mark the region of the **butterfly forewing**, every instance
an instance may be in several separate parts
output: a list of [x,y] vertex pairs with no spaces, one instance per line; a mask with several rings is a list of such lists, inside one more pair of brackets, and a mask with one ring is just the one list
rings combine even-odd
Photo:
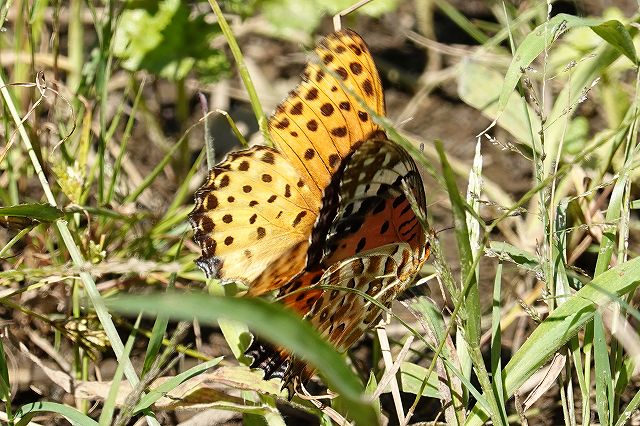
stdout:
[[380,130],[360,105],[358,97],[380,115],[384,115],[384,99],[379,76],[368,49],[361,37],[349,29],[326,36],[315,49],[320,63],[309,63],[303,74],[303,82],[279,105],[269,123],[269,128],[276,146],[307,181],[316,195],[320,198],[344,159],[351,153],[352,149]]
[[[258,147],[232,154],[210,172],[209,179],[196,194],[196,206],[189,218],[195,233],[194,238],[204,252],[197,264],[211,277],[243,281],[250,284],[250,294],[258,295],[278,288],[303,271],[309,239],[322,203],[322,195],[341,166],[342,162],[365,138],[379,130],[345,87],[349,88],[379,114],[384,113],[384,100],[379,77],[369,51],[360,36],[348,29],[333,34],[322,40],[316,49],[317,63],[310,63],[303,74],[303,81],[276,109],[268,124],[276,149]],[[291,258],[291,262],[283,263],[282,258]]]
[[297,264],[291,263],[287,271],[279,270],[283,277],[273,276],[274,279],[288,280],[304,268],[308,236],[317,216],[318,202],[293,168],[278,151],[267,147],[258,146],[231,154],[226,159],[211,170],[207,181],[196,193],[196,206],[188,217],[194,229],[194,239],[202,249],[202,256],[198,262],[208,276],[250,283],[260,275],[266,267],[291,250],[298,248],[305,252]]

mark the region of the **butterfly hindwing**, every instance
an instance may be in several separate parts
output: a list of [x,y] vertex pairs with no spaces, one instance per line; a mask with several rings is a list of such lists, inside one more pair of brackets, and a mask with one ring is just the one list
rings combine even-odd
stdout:
[[[426,204],[424,190],[420,176],[414,161],[402,147],[386,139],[374,139],[366,142],[355,151],[345,166],[339,185],[337,201],[338,208],[327,232],[322,263],[328,265],[369,249],[397,242],[408,242],[414,249],[424,247],[426,243],[426,231],[422,226],[418,217],[426,217]],[[319,218],[317,224],[323,219]]]
[[[325,251],[319,271],[307,272],[281,288],[280,295],[285,304],[309,321],[338,350],[346,350],[379,321],[380,316],[396,297],[410,285],[429,255],[426,233],[417,217],[426,216],[426,203],[421,179],[414,162],[404,149],[385,139],[366,141],[347,159],[337,181],[325,191],[323,211],[331,217],[319,217],[312,245],[324,245]],[[280,349],[269,352],[268,360],[278,371],[292,391],[311,377],[315,369]],[[328,232],[319,229],[323,220],[329,223]],[[331,208],[325,208],[327,203],[337,203]],[[320,238],[321,234],[326,235],[326,241]],[[265,374],[276,374],[268,369]]]
[[[304,317],[338,350],[345,351],[361,338],[364,333],[378,323],[382,314],[396,297],[415,277],[418,261],[414,257],[412,248],[406,243],[394,243],[363,252],[333,265],[324,272],[317,286],[322,292],[310,311]],[[315,370],[303,361],[294,357],[289,357],[286,361],[288,366],[283,378],[291,391],[297,390],[300,383],[305,383],[313,374]]]

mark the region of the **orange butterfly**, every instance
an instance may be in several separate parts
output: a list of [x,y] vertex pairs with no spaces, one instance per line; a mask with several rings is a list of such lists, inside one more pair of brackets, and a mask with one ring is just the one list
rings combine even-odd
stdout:
[[[308,320],[338,349],[347,350],[362,334],[379,320],[382,310],[371,298],[386,307],[411,283],[429,255],[426,224],[426,204],[423,184],[414,162],[404,149],[387,139],[383,131],[360,105],[358,97],[379,115],[384,115],[384,98],[379,75],[369,51],[361,37],[351,30],[342,30],[322,39],[315,51],[322,63],[309,63],[303,74],[303,81],[276,109],[269,121],[269,129],[276,148],[257,146],[233,153],[211,170],[207,182],[196,192],[194,209],[188,217],[203,254],[196,262],[209,277],[245,282],[249,287],[247,295],[257,296],[276,290],[282,303]],[[282,348],[275,348],[255,341],[247,352],[254,358],[253,366],[265,369],[265,378],[281,377],[293,388],[310,379],[314,370]]]

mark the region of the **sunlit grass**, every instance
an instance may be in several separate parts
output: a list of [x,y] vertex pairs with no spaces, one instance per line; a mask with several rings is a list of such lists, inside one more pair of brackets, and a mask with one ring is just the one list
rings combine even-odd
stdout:
[[[567,14],[547,16],[546,4],[519,10],[507,4],[490,7],[496,23],[473,21],[445,0],[434,1],[437,10],[478,43],[461,54],[430,43],[427,54],[451,55],[442,84],[455,83],[459,100],[473,109],[478,119],[496,123],[480,136],[475,160],[459,158],[455,145],[478,143],[442,133],[435,142],[376,117],[391,138],[408,149],[433,184],[426,195],[448,213],[445,223],[431,223],[438,230],[453,222],[453,244],[439,245],[440,235],[434,235],[430,287],[433,297],[413,297],[403,302],[412,316],[392,319],[391,349],[394,360],[409,337],[413,339],[393,378],[407,398],[399,416],[389,398],[391,387],[375,390],[385,371],[379,346],[342,357],[291,314],[265,301],[233,298],[237,288],[208,282],[192,261],[200,254],[185,218],[192,207],[192,195],[205,176],[205,125],[196,91],[219,91],[203,81],[230,78],[233,60],[224,57],[227,36],[236,35],[235,59],[251,51],[251,19],[272,19],[274,11],[231,2],[230,32],[219,29],[208,1],[188,6],[170,1],[161,2],[164,8],[144,10],[147,40],[165,35],[164,48],[153,51],[145,43],[120,45],[131,22],[119,3],[70,1],[68,6],[41,2],[5,2],[0,8],[2,42],[3,156],[0,166],[2,293],[0,300],[5,326],[0,344],[0,396],[4,402],[2,419],[10,424],[47,423],[59,415],[79,424],[126,424],[143,416],[147,424],[171,424],[164,411],[197,404],[239,414],[248,423],[285,424],[279,403],[286,403],[327,423],[340,417],[371,425],[377,416],[414,422],[438,418],[450,424],[537,422],[552,413],[567,424],[627,424],[640,405],[637,374],[640,351],[636,289],[640,280],[636,240],[639,227],[634,201],[638,173],[637,40],[638,16],[626,17],[618,11],[589,19]],[[242,352],[250,340],[247,328],[298,353],[318,368],[321,382],[342,395],[323,409],[298,396],[290,402],[277,381],[263,382],[260,372],[244,367]],[[492,164],[509,161],[509,154],[525,158],[530,178],[523,193],[509,193],[507,182],[489,178]],[[15,360],[40,365],[51,382],[33,384],[43,395],[19,392]],[[261,36],[299,34],[281,22],[266,21]],[[171,31],[180,31],[176,21],[195,26],[180,35],[185,46],[171,46]],[[249,91],[254,111],[261,111],[257,91]],[[109,359],[117,359],[115,371],[100,373]],[[372,34],[363,31],[364,40],[380,40]],[[346,23],[357,27],[363,15]],[[264,131],[264,115],[255,116]]]

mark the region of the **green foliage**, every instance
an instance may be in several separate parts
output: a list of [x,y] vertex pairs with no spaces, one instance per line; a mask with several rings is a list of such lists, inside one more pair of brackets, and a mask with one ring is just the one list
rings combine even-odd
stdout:
[[[312,34],[319,24],[322,18],[333,15],[353,5],[354,1],[348,0],[261,0],[261,11],[278,32],[284,35],[293,35],[297,32]],[[398,4],[398,0],[382,0],[371,2],[361,8],[356,12],[375,17],[379,17],[394,10]]]
[[204,14],[193,17],[187,4],[179,0],[162,0],[153,8],[134,8],[125,10],[119,20],[114,43],[114,54],[121,59],[124,68],[134,71],[144,69],[170,80],[182,80],[193,69],[204,82],[213,82],[225,76],[230,68],[223,51],[209,48],[209,43],[213,37],[221,35],[219,26],[206,23]]
[[182,294],[167,294],[160,296],[135,296],[123,297],[110,303],[113,308],[120,312],[132,314],[142,310],[148,314],[160,315],[188,320],[194,317],[204,323],[215,324],[218,319],[223,318],[243,322],[269,341],[283,345],[319,369],[325,380],[345,398],[350,414],[361,424],[374,424],[378,421],[372,408],[359,399],[363,390],[362,385],[345,364],[342,358],[329,344],[325,342],[311,326],[293,313],[264,300],[255,298],[237,298]]
[[[231,67],[221,47],[237,28],[246,29],[231,49],[238,61],[257,38],[279,36],[303,43],[335,13],[354,3],[350,0],[230,0],[219,2],[226,14],[238,14],[224,35],[208,2],[171,0],[100,3],[70,0],[69,21],[85,23],[65,33],[64,2],[12,2],[0,5],[0,20],[8,31],[3,47],[21,60],[2,62],[3,128],[8,152],[3,152],[0,217],[5,241],[0,249],[3,320],[34,324],[56,348],[71,354],[74,384],[91,385],[95,351],[86,341],[106,335],[119,364],[108,391],[88,397],[64,393],[64,402],[24,401],[20,388],[15,395],[8,340],[0,340],[0,394],[9,425],[26,424],[37,415],[53,413],[75,424],[96,424],[91,400],[101,401],[100,424],[113,424],[119,411],[143,417],[147,424],[158,425],[154,411],[196,403],[238,414],[246,424],[284,425],[280,404],[287,403],[278,381],[267,381],[235,360],[210,359],[186,341],[182,347],[169,338],[177,318],[218,327],[215,336],[240,361],[253,332],[296,353],[318,368],[323,382],[341,397],[327,403],[338,414],[367,425],[395,415],[385,398],[367,399],[391,389],[377,389],[385,373],[378,349],[370,356],[357,353],[352,363],[321,339],[309,325],[276,304],[235,297],[245,288],[208,282],[212,297],[204,294],[205,277],[193,264],[199,250],[190,241],[186,215],[192,207],[192,192],[204,173],[200,113],[190,74],[201,84],[227,77]],[[419,105],[425,92],[438,101],[433,82],[444,81],[477,118],[495,122],[475,155],[487,163],[470,174],[471,162],[457,157],[467,144],[455,134],[437,134],[443,143],[410,139],[390,122],[361,105],[392,139],[406,148],[428,176],[429,209],[436,215],[435,230],[456,223],[451,245],[435,231],[431,241],[433,268],[439,285],[429,283],[432,294],[442,288],[443,298],[415,297],[404,303],[412,316],[393,319],[392,355],[411,335],[415,340],[393,379],[414,403],[402,413],[441,419],[448,424],[505,424],[517,415],[537,422],[535,405],[517,413],[513,406],[514,394],[555,356],[562,368],[548,373],[556,386],[546,391],[566,424],[625,425],[640,406],[634,352],[624,345],[639,343],[637,329],[625,335],[611,325],[611,318],[627,327],[640,318],[635,297],[640,279],[637,238],[638,180],[638,15],[629,18],[616,8],[590,18],[565,14],[547,16],[547,3],[490,8],[497,24],[472,20],[444,0],[435,0],[435,12],[420,11],[415,16],[445,16],[480,45],[438,50],[440,56],[452,55],[435,74],[427,67],[424,80],[404,75],[418,89],[409,106]],[[346,28],[357,19],[395,13],[398,0],[375,0],[342,22]],[[33,79],[30,70],[51,67],[61,84],[44,88],[10,84]],[[494,166],[509,168],[515,155],[523,177],[517,191],[494,174]],[[331,425],[331,413],[295,396],[289,404]],[[158,408],[163,396],[206,376],[169,408]],[[141,82],[141,70],[154,74],[153,85],[175,86],[175,99]],[[153,325],[130,322],[119,312],[136,313],[159,314]],[[174,374],[175,354],[203,362]],[[512,348],[510,336],[516,319],[522,344]],[[125,404],[119,398],[125,391],[125,377],[136,389]],[[142,292],[146,295],[106,300],[122,292]],[[378,64],[393,81],[395,64]],[[423,120],[439,133],[439,125],[427,113]],[[134,368],[130,356],[145,360],[142,368]],[[178,289],[166,295],[147,295],[167,288]],[[451,114],[454,126],[469,125]],[[208,381],[216,384],[215,390],[199,388]],[[360,27],[375,32],[375,20]],[[130,332],[126,347],[120,339]],[[254,110],[262,109],[254,95]],[[9,326],[12,340],[19,334]]]
[[14,217],[30,219],[39,222],[52,222],[57,219],[61,218],[64,214],[61,210],[48,204],[38,203],[34,204],[25,204],[6,207],[0,207],[0,216]]

